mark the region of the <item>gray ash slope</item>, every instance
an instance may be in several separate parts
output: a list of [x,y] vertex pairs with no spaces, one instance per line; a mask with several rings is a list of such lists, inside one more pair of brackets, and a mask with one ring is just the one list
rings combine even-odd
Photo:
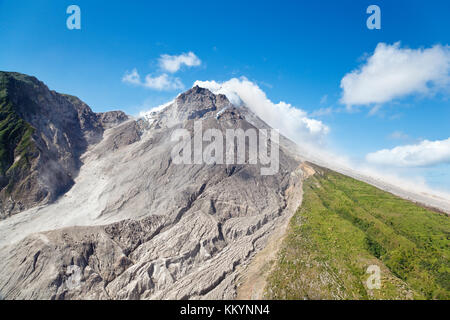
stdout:
[[[245,107],[235,108],[224,95],[215,95],[206,89],[195,87],[179,96],[165,108],[143,119],[112,123],[107,129],[103,126],[101,138],[88,144],[87,150],[80,158],[82,165],[72,187],[55,202],[26,210],[0,222],[0,296],[6,299],[178,299],[235,298],[238,266],[249,263],[254,254],[262,248],[273,231],[287,221],[301,202],[301,161],[290,153],[280,140],[280,171],[273,176],[261,176],[259,164],[223,165],[217,164],[177,165],[172,162],[171,153],[175,142],[171,141],[171,133],[179,127],[193,131],[193,122],[201,118],[204,129],[250,128],[264,123]],[[70,267],[76,265],[81,272],[80,283],[74,287],[70,285]]]
[[0,72],[0,161],[1,165],[0,176],[0,220],[34,206],[51,203],[71,187],[82,164],[80,158],[90,145],[97,143],[101,140],[105,128],[115,123],[126,120],[127,116],[122,112],[110,112],[102,114],[95,114],[87,105],[77,98],[51,91],[41,82],[33,77],[17,73],[5,72]]

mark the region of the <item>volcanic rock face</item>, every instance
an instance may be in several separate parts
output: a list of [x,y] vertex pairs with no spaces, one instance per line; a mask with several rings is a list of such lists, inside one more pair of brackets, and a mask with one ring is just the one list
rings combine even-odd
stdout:
[[215,95],[205,89],[195,87],[179,96],[162,110],[148,114],[142,119],[115,123],[103,115],[91,115],[70,97],[78,112],[71,117],[85,120],[77,122],[89,147],[80,159],[83,163],[71,189],[55,203],[25,211],[0,222],[0,296],[6,299],[80,299],[89,298],[112,299],[177,299],[234,298],[238,266],[247,264],[255,253],[261,249],[274,229],[283,224],[300,204],[302,172],[299,167],[300,161],[289,154],[281,143],[279,154],[280,169],[275,175],[261,176],[261,165],[246,162],[242,164],[175,164],[170,154],[177,142],[170,138],[176,129],[184,128],[193,133],[195,121],[202,121],[203,130],[249,129],[264,123],[243,106],[235,108],[224,95]]
[[32,77],[17,73],[0,72],[0,125],[1,129],[0,152],[1,169],[0,176],[0,220],[34,206],[50,203],[65,192],[71,187],[81,165],[80,156],[87,150],[88,146],[97,143],[101,140],[104,129],[112,123],[124,121],[127,116],[121,112],[101,114],[96,114],[84,103],[76,97],[60,94],[49,90],[43,83]]

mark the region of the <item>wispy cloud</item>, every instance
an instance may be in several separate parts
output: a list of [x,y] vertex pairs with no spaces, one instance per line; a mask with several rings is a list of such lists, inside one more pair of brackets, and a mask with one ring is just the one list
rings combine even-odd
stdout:
[[447,87],[450,83],[450,51],[449,46],[436,45],[426,49],[413,49],[401,48],[399,42],[392,45],[382,43],[378,44],[373,55],[368,57],[365,63],[360,68],[345,75],[341,82],[341,87],[343,91],[341,102],[349,108],[355,105],[377,105],[372,113],[377,111],[380,105],[398,98],[415,93],[428,94]]
[[167,91],[184,89],[184,86],[180,78],[169,75],[168,73],[174,73],[180,70],[183,65],[189,67],[201,65],[201,60],[192,52],[184,53],[180,55],[174,55],[162,54],[158,60],[160,68],[164,72],[158,75],[147,74],[142,82],[141,76],[135,67],[131,72],[127,71],[122,78],[122,82],[155,90],[162,91]]
[[183,84],[179,78],[173,78],[171,77],[166,74],[162,74],[162,75],[156,77],[152,77],[149,75],[146,76],[144,84],[145,87],[157,90],[176,90],[185,88]]
[[390,139],[397,140],[407,140],[411,138],[406,134],[401,131],[393,131],[389,136]]
[[143,82],[137,70],[134,69],[130,72],[126,72],[122,79],[122,82],[144,87],[160,91],[166,91],[183,89],[184,86],[180,79],[172,77],[165,73],[158,76],[152,77],[151,75],[147,75]]
[[122,82],[137,85],[141,85],[141,81],[139,73],[138,73],[136,68],[135,68],[130,72],[127,71],[123,77],[122,78]]
[[450,138],[447,139],[434,141],[424,140],[417,144],[415,144],[400,146],[390,149],[383,149],[366,155],[366,160],[370,163],[378,165],[386,165],[396,167],[416,167],[431,166],[446,163],[450,163]]
[[174,73],[180,70],[183,65],[188,67],[199,66],[201,65],[201,61],[192,51],[187,53],[183,53],[179,55],[172,55],[164,54],[160,56],[159,61],[159,65],[161,69],[165,71],[170,73]]
[[314,111],[310,113],[310,116],[313,117],[319,117],[331,115],[334,111],[332,107],[329,107],[325,108],[321,108]]

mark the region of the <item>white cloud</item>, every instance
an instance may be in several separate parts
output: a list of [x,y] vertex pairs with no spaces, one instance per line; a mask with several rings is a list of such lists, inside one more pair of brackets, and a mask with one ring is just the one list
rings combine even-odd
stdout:
[[133,69],[132,72],[126,72],[122,79],[122,82],[131,84],[141,86],[152,89],[161,91],[165,91],[183,89],[184,85],[179,78],[174,78],[170,76],[165,73],[155,77],[150,76],[152,75],[147,75],[143,83],[139,74],[136,69]]
[[450,137],[449,139],[433,141],[425,140],[417,144],[412,145],[398,146],[392,149],[385,149],[372,153],[366,154],[366,160],[370,163],[380,165],[384,165],[400,167],[413,167],[430,166],[445,163],[450,163]]
[[167,72],[172,73],[176,72],[184,65],[188,67],[198,66],[201,64],[201,60],[192,52],[184,53],[180,55],[173,55],[163,54],[159,59],[159,65],[161,69]]
[[162,75],[156,77],[152,77],[149,75],[146,76],[144,84],[145,87],[162,91],[163,90],[173,90],[182,89],[185,87],[184,86],[179,78],[174,78],[170,77],[166,74],[162,74]]
[[436,90],[444,88],[450,83],[450,53],[449,46],[436,45],[430,48],[424,49],[411,49],[401,48],[399,42],[392,45],[382,43],[378,44],[373,55],[368,58],[365,64],[358,69],[346,74],[341,81],[341,87],[343,91],[341,102],[349,108],[354,105],[358,105],[381,104],[410,94],[417,93],[427,94]]
[[157,76],[153,76],[149,74],[145,77],[144,81],[141,81],[141,77],[135,67],[131,72],[126,72],[122,79],[122,82],[161,91],[166,91],[182,89],[184,88],[182,81],[178,78],[170,76],[166,73],[175,73],[184,65],[190,67],[195,66],[199,66],[201,63],[200,59],[192,52],[188,52],[177,56],[164,54],[159,57],[159,65],[162,70],[167,71]]
[[122,79],[122,82],[137,85],[141,85],[140,76],[138,73],[136,68],[135,68],[131,71],[133,72],[126,72]]
[[[318,165],[329,168],[336,171],[359,180],[367,182],[389,192],[396,194],[404,198],[411,199],[439,208],[445,208],[450,214],[450,193],[445,188],[437,189],[429,186],[425,177],[423,176],[424,170],[428,170],[431,168],[404,168],[385,166],[378,166],[357,158],[351,158],[342,153],[342,151],[330,150],[330,147],[324,148],[319,146],[309,145],[306,150],[303,145],[299,145],[299,150],[304,158]],[[416,194],[413,196],[407,192]],[[439,198],[438,202],[434,201]]]
[[329,133],[329,128],[320,121],[308,117],[306,112],[291,105],[285,102],[273,103],[257,85],[244,77],[239,79],[234,78],[222,83],[214,81],[196,81],[194,85],[206,88],[217,94],[220,93],[225,94],[232,103],[239,106],[242,102],[259,117],[272,127],[279,130],[283,135],[300,144],[309,142],[322,143],[324,137]]

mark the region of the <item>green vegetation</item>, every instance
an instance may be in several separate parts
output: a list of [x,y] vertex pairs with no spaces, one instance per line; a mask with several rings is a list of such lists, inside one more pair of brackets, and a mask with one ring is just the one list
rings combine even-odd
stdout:
[[36,149],[31,137],[35,130],[16,113],[12,104],[8,97],[8,74],[2,73],[0,75],[0,174],[1,188],[7,186],[6,191],[10,192],[13,188],[17,180],[27,172],[31,165],[30,160],[36,156]]
[[[267,298],[278,299],[450,299],[450,218],[445,214],[432,211],[361,182],[326,169],[315,167],[316,173],[304,182],[304,197],[302,205],[290,221],[290,226],[278,258],[268,279],[265,293]],[[381,270],[381,289],[368,289],[366,283],[369,276],[366,271],[369,265],[378,265]]]

